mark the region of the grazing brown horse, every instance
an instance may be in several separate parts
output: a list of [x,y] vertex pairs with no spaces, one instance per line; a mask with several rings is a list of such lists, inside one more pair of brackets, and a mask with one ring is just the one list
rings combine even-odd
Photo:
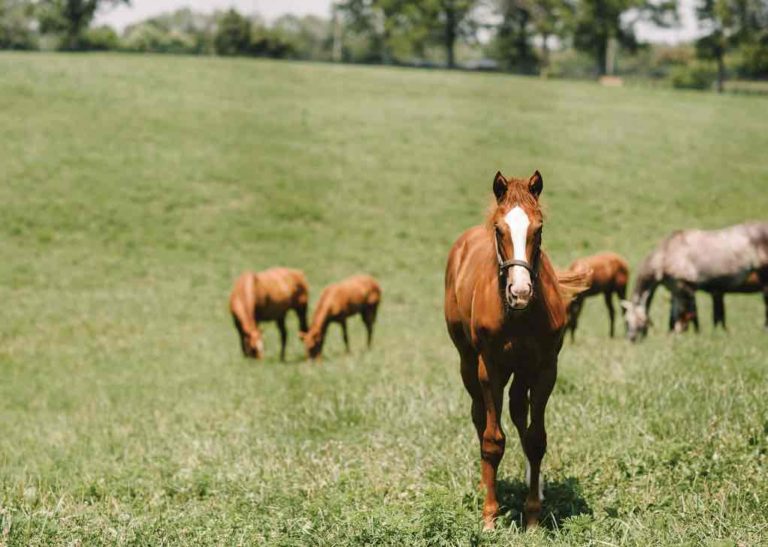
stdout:
[[240,338],[242,351],[245,356],[259,359],[263,357],[263,341],[259,323],[265,321],[276,321],[280,333],[281,343],[280,359],[284,361],[287,338],[285,319],[288,311],[294,310],[299,318],[300,331],[306,331],[307,325],[308,286],[304,273],[298,270],[286,268],[273,268],[258,273],[248,272],[241,274],[236,281],[229,300],[230,311]]
[[320,357],[324,342],[327,329],[331,322],[336,322],[341,325],[346,351],[350,351],[346,321],[348,317],[359,313],[367,330],[367,344],[370,349],[372,339],[373,329],[381,296],[380,286],[374,278],[368,275],[355,275],[339,282],[328,286],[323,290],[314,313],[311,326],[307,332],[300,333],[305,345],[308,357],[314,360]]
[[592,271],[590,287],[584,292],[574,297],[568,307],[568,322],[567,327],[570,331],[572,343],[573,342],[584,300],[587,297],[603,294],[609,315],[610,323],[610,337],[614,338],[615,328],[615,312],[612,299],[614,292],[618,297],[620,301],[626,299],[626,292],[629,276],[629,267],[627,261],[617,253],[605,252],[575,260],[568,269],[575,271]]
[[537,170],[529,179],[505,179],[501,173],[496,174],[493,185],[496,200],[485,226],[476,226],[463,233],[453,245],[448,258],[445,282],[445,315],[448,332],[460,356],[462,381],[472,400],[471,412],[481,449],[482,484],[486,490],[483,512],[485,529],[493,528],[499,509],[496,493],[496,473],[505,449],[505,435],[501,426],[503,392],[510,377],[514,375],[509,391],[511,416],[528,462],[529,491],[524,506],[527,526],[536,526],[541,512],[543,486],[540,480],[540,465],[546,449],[545,409],[556,380],[558,355],[562,345],[566,320],[566,306],[569,296],[587,288],[588,272],[568,272],[558,275],[541,247],[543,218],[539,203],[544,181]]

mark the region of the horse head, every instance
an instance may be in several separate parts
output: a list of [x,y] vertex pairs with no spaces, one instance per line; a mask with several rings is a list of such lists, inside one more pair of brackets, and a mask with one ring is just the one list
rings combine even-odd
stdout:
[[498,171],[493,182],[493,191],[496,198],[496,202],[489,220],[493,234],[498,263],[500,288],[507,307],[513,310],[521,310],[527,307],[534,295],[534,288],[538,273],[543,217],[539,202],[539,197],[543,189],[543,178],[537,170],[529,179],[507,179]]
[[646,306],[642,303],[638,303],[633,301],[621,300],[621,306],[625,311],[624,316],[626,328],[626,336],[632,342],[639,341],[647,335],[648,329],[652,324],[647,312]]
[[249,357],[260,359],[264,356],[264,346],[262,334],[260,329],[256,328],[243,335],[243,352]]

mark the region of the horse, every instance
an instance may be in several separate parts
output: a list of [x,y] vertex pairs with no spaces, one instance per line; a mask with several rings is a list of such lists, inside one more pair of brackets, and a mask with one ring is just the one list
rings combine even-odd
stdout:
[[758,283],[764,295],[768,292],[768,222],[750,222],[716,230],[678,230],[666,237],[643,261],[638,270],[635,286],[630,301],[623,301],[628,338],[633,342],[646,336],[650,324],[649,315],[650,307],[656,288],[662,284],[672,293],[673,307],[670,319],[670,329],[680,330],[690,318],[696,328],[698,323],[695,313],[695,290],[702,290],[715,294],[738,290],[752,274],[756,274]]
[[315,311],[309,330],[304,329],[300,334],[305,346],[308,358],[315,360],[320,359],[328,326],[333,322],[339,323],[342,329],[343,339],[348,354],[350,350],[346,319],[359,313],[367,331],[367,348],[371,347],[374,324],[376,320],[377,312],[381,299],[381,288],[377,281],[369,275],[355,275],[328,286],[323,289]]
[[542,508],[543,486],[540,476],[541,463],[546,450],[545,409],[556,380],[558,356],[564,341],[567,298],[588,287],[588,273],[578,272],[556,273],[548,257],[541,248],[543,220],[539,199],[543,189],[543,178],[537,170],[529,179],[505,178],[499,171],[493,179],[494,200],[485,226],[476,226],[464,232],[452,246],[446,266],[444,311],[448,333],[459,354],[461,377],[472,401],[471,414],[480,445],[482,481],[486,494],[482,512],[485,530],[493,528],[499,511],[496,489],[497,470],[505,450],[505,435],[501,425],[503,392],[508,381],[513,376],[509,392],[511,416],[528,462],[528,492],[524,506],[527,527],[537,526]]
[[[746,294],[760,292],[762,293],[765,306],[765,317],[764,328],[768,330],[768,293],[760,283],[760,278],[757,272],[753,272],[742,284],[724,289],[715,289],[705,291],[711,294],[713,305],[713,324],[714,328],[720,326],[726,331],[726,318],[724,298],[726,293],[741,293]],[[695,299],[691,300],[692,307],[685,313],[681,313],[675,305],[675,302],[672,303],[670,314],[670,330],[687,330],[688,323],[692,322],[697,333],[699,329],[698,316]]]
[[615,322],[615,313],[612,296],[616,294],[620,301],[626,299],[626,289],[629,277],[629,267],[627,261],[617,253],[605,252],[575,260],[570,266],[568,270],[591,270],[592,274],[590,286],[586,291],[574,297],[568,307],[568,317],[567,330],[570,330],[571,339],[573,343],[578,324],[578,320],[586,297],[602,294],[609,314],[610,324],[610,337],[614,338]]
[[264,351],[263,337],[258,323],[266,321],[276,321],[281,341],[280,359],[285,362],[285,352],[287,340],[287,332],[285,322],[287,313],[292,309],[297,314],[301,331],[307,330],[307,309],[309,297],[308,284],[304,274],[300,270],[285,268],[272,268],[258,273],[246,272],[240,275],[235,282],[229,301],[229,307],[236,328],[239,334],[242,352],[247,357],[262,359]]

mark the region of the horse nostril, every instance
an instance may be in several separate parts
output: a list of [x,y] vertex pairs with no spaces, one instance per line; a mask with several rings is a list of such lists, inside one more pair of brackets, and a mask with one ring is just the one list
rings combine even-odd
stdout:
[[527,284],[524,289],[520,290],[515,290],[513,287],[511,290],[511,295],[517,298],[524,296],[528,296],[532,293],[532,288],[530,284]]

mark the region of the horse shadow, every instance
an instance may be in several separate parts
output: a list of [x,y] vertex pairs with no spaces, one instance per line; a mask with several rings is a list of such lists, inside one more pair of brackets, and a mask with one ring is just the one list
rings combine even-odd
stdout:
[[[563,479],[545,482],[544,491],[544,503],[539,526],[549,530],[560,529],[564,521],[570,517],[581,515],[593,515],[592,510],[583,495],[579,480],[574,477],[567,477]],[[509,522],[515,522],[522,527],[523,519],[523,504],[528,491],[528,486],[524,481],[499,479],[497,483],[497,498],[499,502],[501,518]]]

